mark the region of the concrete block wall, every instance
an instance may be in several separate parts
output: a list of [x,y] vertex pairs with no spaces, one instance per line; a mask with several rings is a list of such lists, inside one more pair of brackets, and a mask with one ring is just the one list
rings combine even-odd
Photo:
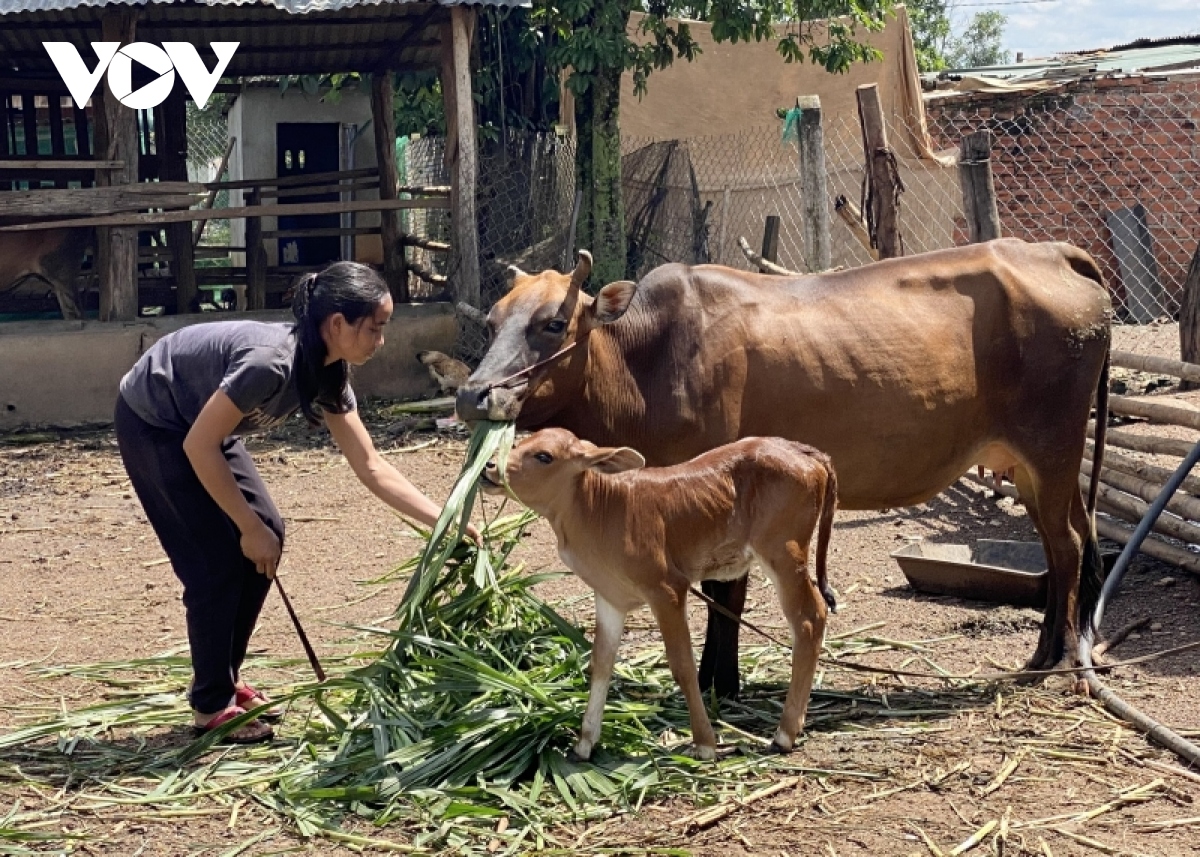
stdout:
[[[0,324],[0,431],[50,426],[67,427],[110,423],[120,380],[145,349],[164,334],[187,325],[242,317],[267,321],[291,321],[290,311],[270,310],[233,315],[216,314],[160,317],[124,323],[37,321]],[[415,359],[416,352],[429,349],[451,352],[457,333],[457,323],[450,303],[399,305],[385,332],[385,344],[371,361],[356,370],[352,381],[356,395],[411,399],[433,394],[436,388],[425,367]]]

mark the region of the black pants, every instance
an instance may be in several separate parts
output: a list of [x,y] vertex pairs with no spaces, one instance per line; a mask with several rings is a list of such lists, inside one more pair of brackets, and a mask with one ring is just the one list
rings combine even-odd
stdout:
[[[203,487],[183,449],[185,434],[148,425],[119,395],[115,412],[116,435],[122,459],[142,506],[184,588],[183,598],[194,673],[190,702],[195,710],[207,714],[218,712],[230,705],[235,693],[235,684],[251,635],[271,584],[240,551],[240,531]],[[283,540],[284,524],[241,439],[227,439],[221,448],[243,495],[260,518]]]

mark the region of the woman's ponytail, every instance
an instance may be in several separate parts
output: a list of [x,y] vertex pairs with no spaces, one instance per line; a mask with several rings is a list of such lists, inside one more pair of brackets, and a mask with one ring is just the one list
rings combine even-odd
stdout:
[[349,366],[342,360],[327,366],[328,348],[321,334],[321,327],[325,320],[335,314],[340,314],[352,325],[373,314],[389,293],[386,283],[380,275],[368,266],[352,262],[334,262],[319,272],[309,272],[298,278],[294,284],[292,308],[296,321],[294,327],[297,343],[293,374],[301,408],[310,425],[319,426],[323,421],[323,411],[337,411],[344,399],[349,381]]

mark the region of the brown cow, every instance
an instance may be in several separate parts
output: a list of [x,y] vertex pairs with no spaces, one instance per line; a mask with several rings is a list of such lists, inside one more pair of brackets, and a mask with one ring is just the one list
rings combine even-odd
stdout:
[[[588,703],[575,755],[587,760],[599,737],[606,694],[627,613],[648,604],[661,631],[671,671],[687,702],[696,754],[701,759],[715,759],[715,737],[700,690],[687,621],[686,600],[689,588],[700,581],[738,579],[758,564],[772,580],[793,636],[791,679],[772,750],[790,751],[803,724],[826,622],[826,607],[837,609],[826,577],[826,556],[837,499],[837,482],[829,457],[810,447],[777,438],[748,438],[718,448],[677,466],[642,470],[644,458],[630,448],[599,448],[563,429],[544,429],[521,443],[511,453],[504,477],[519,501],[547,518],[556,535],[560,557],[595,592],[596,628]],[[504,492],[496,465],[490,464],[481,479],[486,493]],[[816,562],[817,586],[808,574],[808,554],[814,531],[818,532]]]
[[81,319],[82,313],[76,282],[85,253],[93,240],[94,230],[85,228],[39,230],[26,232],[0,232],[0,292],[8,291],[31,277],[37,277],[52,287],[59,304],[64,319]]
[[[878,509],[926,502],[978,463],[998,472],[1016,465],[1016,483],[1050,560],[1050,589],[1042,631],[1029,668],[1078,662],[1079,634],[1087,632],[1104,573],[1093,528],[1096,479],[1085,505],[1076,476],[1093,396],[1097,396],[1098,427],[1106,424],[1111,301],[1093,258],[1071,245],[1005,239],[871,264],[842,272],[792,278],[743,272],[719,266],[663,265],[638,282],[605,285],[594,299],[580,290],[590,271],[590,258],[582,253],[575,272],[516,276],[512,288],[487,315],[492,345],[456,400],[461,419],[515,419],[521,429],[560,425],[599,445],[636,447],[652,465],[674,464],[743,436],[780,436],[810,444],[829,453],[839,474],[841,508]],[[737,692],[737,625],[711,611],[700,681],[726,696]],[[744,582],[721,595],[734,611],[745,594]]]

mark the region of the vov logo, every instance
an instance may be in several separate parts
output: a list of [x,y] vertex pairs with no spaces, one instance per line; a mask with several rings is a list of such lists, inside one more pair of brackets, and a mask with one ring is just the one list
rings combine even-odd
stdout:
[[[163,42],[161,47],[147,42],[133,42],[122,47],[119,42],[90,42],[98,60],[94,70],[88,70],[74,45],[68,42],[43,42],[44,46],[67,87],[77,107],[82,109],[95,90],[106,69],[111,91],[121,104],[132,109],[150,109],[160,104],[172,90],[177,70],[197,106],[203,108],[240,43],[236,42],[212,42],[211,47],[217,58],[216,66],[209,72],[194,46],[185,42]],[[135,92],[132,88],[132,65],[135,61],[157,73],[158,77]]]

